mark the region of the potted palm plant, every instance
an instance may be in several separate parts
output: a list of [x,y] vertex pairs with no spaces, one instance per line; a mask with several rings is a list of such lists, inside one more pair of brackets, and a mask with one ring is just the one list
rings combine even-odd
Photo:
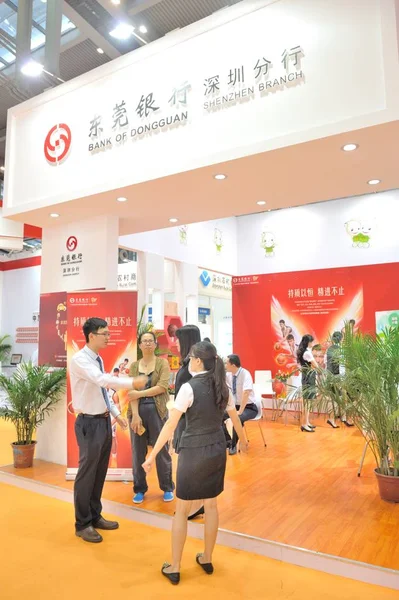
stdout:
[[11,421],[16,429],[17,440],[12,444],[14,459],[14,467],[19,468],[32,467],[36,441],[32,440],[36,430],[53,409],[62,396],[66,386],[66,369],[50,370],[48,366],[34,366],[30,363],[22,363],[15,373],[9,378],[0,374],[0,389],[6,393],[6,405],[0,408],[0,418]]
[[375,457],[377,466],[375,470],[381,498],[388,501],[399,502],[399,327],[390,328],[377,335],[353,333],[351,326],[346,326],[343,343],[337,350],[336,360],[343,368],[338,376],[327,371],[317,378],[317,399],[313,401],[321,412],[331,412],[331,402],[335,403],[341,413],[351,418],[366,440]]

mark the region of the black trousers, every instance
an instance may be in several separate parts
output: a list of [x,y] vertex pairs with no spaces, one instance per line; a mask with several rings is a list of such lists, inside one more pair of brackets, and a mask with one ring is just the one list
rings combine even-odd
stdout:
[[[258,409],[255,404],[251,403],[252,404],[247,404],[243,412],[239,417],[242,424],[247,421],[253,419],[257,414]],[[238,435],[233,427],[233,437],[231,438],[226,428],[225,421],[230,418],[227,412],[226,412],[223,419],[223,428],[226,440],[226,442],[231,442],[231,448],[235,448],[238,440]],[[237,412],[240,408],[240,405],[236,405]]]
[[74,486],[75,527],[78,532],[91,525],[95,525],[100,518],[102,509],[101,498],[104,483],[108,467],[112,443],[112,434],[110,418],[90,418],[80,415],[76,418],[75,427],[75,432],[79,449],[79,467]]
[[[162,420],[159,415],[154,400],[140,400],[139,407],[139,415],[146,430],[141,436],[135,433],[130,428],[133,462],[133,467],[134,493],[146,493],[148,489],[146,474],[142,466],[146,458],[149,445],[153,447],[166,420]],[[174,490],[174,484],[172,478],[172,460],[168,448],[167,443],[156,457],[156,466],[159,484],[160,489],[165,492]]]

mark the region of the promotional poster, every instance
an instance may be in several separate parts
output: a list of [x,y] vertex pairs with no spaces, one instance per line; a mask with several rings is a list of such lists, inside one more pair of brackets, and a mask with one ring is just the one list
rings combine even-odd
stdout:
[[391,310],[397,303],[397,282],[399,278],[399,262],[374,265],[240,276],[233,277],[233,350],[240,356],[242,365],[253,373],[257,370],[271,370],[273,377],[277,371],[289,372],[295,368],[295,353],[303,335],[310,334],[314,337],[314,344],[320,344],[326,349],[333,331],[343,331],[345,322],[353,321],[354,331],[374,333],[384,327],[399,321],[399,310]]
[[[136,360],[137,292],[124,292],[89,291],[67,294],[68,320],[67,354],[68,366],[76,351],[80,350],[86,343],[82,329],[84,322],[91,317],[100,317],[107,321],[111,334],[108,345],[101,353],[105,371],[119,377],[127,377],[131,363]],[[132,462],[129,430],[123,431],[111,417],[113,440],[108,474],[108,478],[117,479],[122,477],[124,479],[131,478],[131,470]],[[69,379],[68,377],[67,403],[68,407],[67,424],[67,475],[76,474],[78,463],[78,450],[74,430],[76,416],[73,410]],[[128,405],[127,391],[123,390],[116,391],[109,388],[108,393],[118,406],[123,416],[126,416]]]
[[361,283],[352,278],[332,274],[328,272],[322,273],[318,272],[315,274],[309,273],[302,287],[291,286],[285,282],[275,286],[271,299],[271,338],[273,345],[273,361],[277,368],[291,372],[296,366],[296,350],[303,336],[309,334],[313,336],[314,340],[313,344],[319,344],[326,350],[330,342],[330,338],[335,331],[344,331],[346,322],[354,321],[355,330],[361,326],[363,317],[363,288]]
[[40,299],[39,343],[39,350],[38,363],[41,365],[47,364],[54,367],[63,368],[67,367],[67,296],[66,292],[54,292],[56,293],[41,294]]

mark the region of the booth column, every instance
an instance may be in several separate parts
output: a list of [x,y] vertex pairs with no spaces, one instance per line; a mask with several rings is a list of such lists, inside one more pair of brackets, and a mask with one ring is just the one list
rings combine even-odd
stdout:
[[[118,218],[113,216],[99,216],[86,220],[57,226],[43,230],[41,293],[98,289],[117,290],[118,248],[119,226]],[[37,430],[37,443],[36,458],[64,465],[67,463],[67,412],[66,397],[58,403],[55,410]],[[97,315],[103,319],[105,315]]]
[[182,318],[184,323],[197,324],[198,318],[198,266],[182,262],[181,262],[177,264],[176,291],[176,295],[178,303],[178,313]]

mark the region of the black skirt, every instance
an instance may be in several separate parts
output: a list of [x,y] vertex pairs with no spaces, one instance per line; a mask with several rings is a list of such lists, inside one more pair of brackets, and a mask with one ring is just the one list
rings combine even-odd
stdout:
[[177,480],[176,495],[179,499],[186,500],[192,500],[214,498],[223,492],[226,466],[226,443],[224,441],[202,447],[195,448],[187,447],[180,448],[179,453],[177,471]]

